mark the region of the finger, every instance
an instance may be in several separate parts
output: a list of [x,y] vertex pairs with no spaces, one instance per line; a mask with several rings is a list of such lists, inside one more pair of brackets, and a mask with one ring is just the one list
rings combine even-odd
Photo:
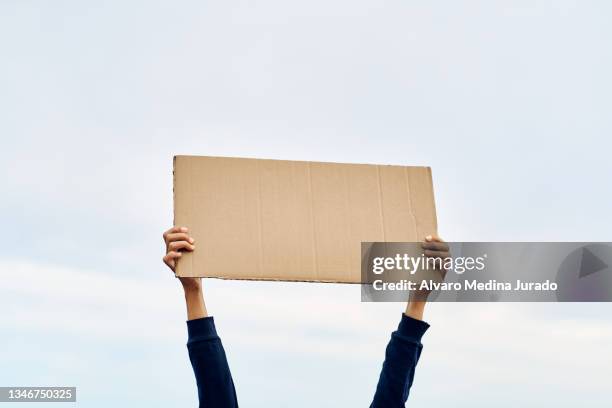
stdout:
[[172,269],[174,269],[176,265],[176,260],[182,256],[183,255],[179,252],[173,251],[169,251],[163,258],[163,262],[167,265]]
[[181,232],[179,233],[172,233],[167,235],[165,239],[167,243],[173,242],[176,241],[186,241],[192,244],[195,242],[193,238],[188,235],[187,233]]
[[447,243],[443,242],[436,242],[432,241],[430,242],[425,242],[421,245],[423,249],[435,250],[442,251],[449,251],[449,247]]
[[174,270],[175,266],[175,262],[172,260],[167,260],[165,256],[162,259],[165,264],[171,269]]
[[443,259],[450,258],[450,253],[446,251],[445,251],[444,251],[424,250],[424,255],[429,258],[438,258]]
[[171,260],[175,260],[181,257],[182,255],[182,253],[178,251],[170,251],[164,256],[164,260],[168,260],[169,261]]
[[176,241],[174,242],[170,242],[168,245],[168,249],[171,251],[185,250],[189,251],[193,251],[195,248],[195,246],[186,241]]
[[446,242],[436,234],[432,234],[434,235],[429,235],[425,237],[425,241],[430,242]]
[[169,234],[183,232],[188,232],[188,228],[179,226],[175,226],[171,228],[163,233],[163,237],[165,241],[166,239],[166,238]]

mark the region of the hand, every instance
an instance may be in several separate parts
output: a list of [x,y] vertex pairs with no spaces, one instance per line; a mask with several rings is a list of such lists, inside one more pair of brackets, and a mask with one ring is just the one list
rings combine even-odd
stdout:
[[[443,265],[445,259],[450,257],[449,247],[447,243],[435,234],[434,236],[427,236],[423,242],[422,247],[426,258],[437,258],[441,259]],[[422,320],[425,306],[429,291],[416,291],[411,294],[411,299],[408,303],[405,314],[418,320]],[[443,279],[446,274],[446,270],[441,270]]]
[[424,249],[424,255],[428,258],[440,258],[443,264],[445,259],[450,257],[449,247],[446,242],[436,235],[432,236],[431,235],[426,237],[425,236],[425,240],[422,244],[422,248]]
[[[195,241],[188,233],[188,228],[176,226],[164,232],[163,237],[166,247],[166,253],[163,259],[164,263],[174,272],[178,261],[181,257],[184,251],[190,252],[195,250]],[[178,277],[184,289],[188,320],[192,320],[202,318],[208,316],[203,296],[201,282],[201,278],[185,277]]]
[[[188,234],[188,228],[176,226],[164,232],[163,237],[166,247],[166,253],[163,259],[164,263],[174,272],[176,272],[176,266],[184,251],[190,252],[195,250],[194,242],[196,241]],[[179,277],[179,279],[185,291],[201,291],[201,278]]]

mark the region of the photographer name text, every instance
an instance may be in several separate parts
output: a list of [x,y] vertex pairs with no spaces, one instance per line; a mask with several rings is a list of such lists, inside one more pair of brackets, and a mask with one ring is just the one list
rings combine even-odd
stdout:
[[402,291],[497,291],[557,291],[558,284],[549,280],[538,282],[529,282],[518,280],[514,282],[502,282],[494,280],[485,281],[471,280],[467,280],[460,282],[437,282],[433,280],[420,280],[416,281],[406,280],[402,280],[395,282],[385,282],[382,280],[376,280],[371,283],[375,291],[393,291],[397,290]]

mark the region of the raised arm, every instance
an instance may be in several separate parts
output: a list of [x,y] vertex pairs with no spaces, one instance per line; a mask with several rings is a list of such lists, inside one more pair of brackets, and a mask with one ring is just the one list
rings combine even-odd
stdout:
[[[199,406],[209,408],[237,408],[238,404],[234,385],[223,346],[217,333],[213,318],[208,316],[203,295],[201,278],[179,278],[184,291],[188,319],[187,323],[188,335],[187,345],[190,359],[195,375],[198,390]],[[163,259],[164,263],[174,272],[183,252],[195,250],[195,243],[186,227],[174,227],[167,231],[163,235],[166,246],[166,253]]]
[[[195,240],[189,236],[188,228],[184,227],[174,227],[163,233],[163,237],[166,245],[166,253],[163,258],[164,263],[174,272],[177,264],[181,257],[184,251],[195,251]],[[193,320],[206,317],[208,316],[203,296],[201,278],[196,278],[180,277],[179,280],[181,282],[184,292],[187,310],[187,316],[188,320]]]
[[[415,369],[421,354],[422,348],[421,338],[430,326],[423,319],[424,310],[428,293],[419,292],[408,303],[397,330],[393,332],[386,349],[385,358],[377,387],[371,408],[404,408],[414,379]],[[447,258],[449,254],[448,245],[436,236],[427,236],[422,245],[425,256],[436,258]]]

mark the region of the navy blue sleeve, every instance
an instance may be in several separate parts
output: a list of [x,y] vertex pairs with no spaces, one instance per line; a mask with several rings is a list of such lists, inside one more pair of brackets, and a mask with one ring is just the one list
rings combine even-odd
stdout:
[[198,391],[199,403],[199,408],[237,408],[238,404],[234,385],[223,346],[215,328],[213,317],[204,318],[187,321],[188,333],[188,341],[187,346],[191,363],[195,374]]
[[429,327],[428,323],[403,315],[397,331],[393,332],[386,349],[385,358],[374,398],[370,408],[404,408],[408,397],[410,388],[413,382],[415,370],[422,349],[421,338]]

